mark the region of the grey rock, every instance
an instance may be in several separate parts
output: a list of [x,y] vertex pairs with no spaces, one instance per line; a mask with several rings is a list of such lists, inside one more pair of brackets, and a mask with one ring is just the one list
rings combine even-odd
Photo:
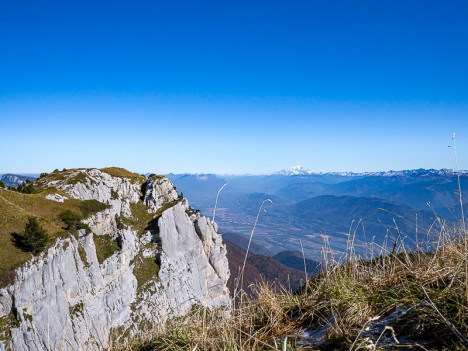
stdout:
[[178,195],[173,185],[167,178],[163,177],[157,177],[159,178],[149,180],[146,186],[144,197],[144,202],[152,213],[156,213],[165,203],[169,203],[178,199]]
[[[77,236],[59,240],[48,250],[16,270],[17,278],[15,283],[0,290],[0,319],[15,311],[20,325],[11,329],[11,339],[0,347],[15,350],[102,350],[117,342],[123,343],[140,333],[144,326],[166,322],[168,318],[186,314],[196,303],[207,307],[230,309],[230,297],[226,285],[229,273],[225,247],[213,224],[204,217],[190,218],[187,214],[188,204],[185,199],[180,201],[171,183],[166,179],[148,180],[144,197],[149,212],[154,213],[165,207],[157,221],[157,228],[140,236],[130,227],[118,230],[115,215],[132,217],[130,204],[138,202],[141,196],[139,184],[135,184],[126,179],[114,177],[99,170],[78,170],[86,176],[85,180],[71,185],[65,181],[54,182],[54,186],[65,192],[71,197],[84,200],[94,199],[109,204],[109,208],[85,220],[93,232],[87,235],[83,229]],[[95,242],[96,236],[108,236],[119,241],[120,249],[101,263],[98,259]],[[142,279],[139,265],[146,261],[159,262],[159,274]]]
[[50,200],[62,203],[66,200],[68,200],[68,197],[63,196],[59,194],[48,194],[45,198],[49,200]]

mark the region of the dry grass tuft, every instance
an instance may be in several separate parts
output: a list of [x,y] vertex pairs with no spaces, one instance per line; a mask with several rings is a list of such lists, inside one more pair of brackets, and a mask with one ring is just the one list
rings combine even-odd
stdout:
[[[346,262],[328,261],[325,270],[297,294],[288,291],[277,285],[272,286],[262,282],[252,287],[253,296],[240,291],[233,301],[234,306],[230,314],[198,308],[186,316],[171,320],[166,326],[147,333],[122,349],[133,350],[307,350],[315,349],[352,350],[366,349],[383,350],[396,348],[462,350],[468,348],[468,304],[465,296],[467,280],[465,268],[468,255],[466,242],[468,234],[462,229],[443,226],[434,241],[426,244],[429,250],[408,251],[403,245],[389,251],[384,255],[367,260],[348,255]],[[322,343],[303,337],[303,330],[315,331],[323,327]],[[398,318],[390,319],[397,311],[407,311]]]
[[124,178],[128,179],[133,183],[143,184],[146,180],[147,179],[143,176],[139,174],[131,172],[125,169],[117,167],[106,167],[108,168],[103,168],[100,170],[109,174],[114,177],[117,177]]
[[292,350],[292,343],[287,340],[287,336],[295,332],[296,324],[291,322],[287,311],[282,304],[283,294],[273,290],[267,283],[260,283],[256,288],[258,299],[249,295],[244,296],[242,307],[236,308],[230,311],[220,310],[209,311],[201,306],[194,307],[188,315],[170,320],[165,326],[159,326],[152,330],[143,333],[129,344],[115,349],[124,350],[137,350],[141,351],[150,350],[245,350]]
[[464,231],[457,229],[448,229],[444,227],[428,253],[420,250],[409,252],[402,246],[399,251],[367,261],[352,259],[344,265],[332,261],[325,272],[308,284],[307,294],[299,295],[297,308],[301,311],[300,318],[303,324],[312,327],[332,321],[327,334],[328,341],[348,345],[356,345],[368,323],[377,317],[387,316],[392,312],[402,308],[409,308],[411,312],[403,316],[393,325],[395,333],[411,340],[424,340],[428,345],[446,343],[447,346],[467,342],[459,335],[468,335],[468,317],[467,302],[465,297],[466,283],[465,265],[468,254],[465,243],[467,236]]

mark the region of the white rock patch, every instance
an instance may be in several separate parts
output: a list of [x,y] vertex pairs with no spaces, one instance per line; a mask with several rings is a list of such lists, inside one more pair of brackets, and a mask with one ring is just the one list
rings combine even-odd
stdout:
[[60,195],[61,194],[48,194],[45,198],[49,200],[50,200],[62,203],[66,200],[68,200],[68,197]]

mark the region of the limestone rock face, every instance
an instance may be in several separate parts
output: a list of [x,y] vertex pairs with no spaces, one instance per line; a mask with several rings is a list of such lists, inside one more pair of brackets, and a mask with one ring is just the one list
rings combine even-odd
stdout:
[[161,208],[163,204],[172,202],[178,200],[178,195],[173,185],[166,177],[153,177],[146,187],[144,198],[144,202],[148,207],[151,212],[155,213]]
[[[229,273],[225,247],[213,224],[204,217],[190,218],[187,213],[189,207],[186,199],[179,199],[171,183],[166,178],[149,179],[143,187],[125,178],[114,177],[101,170],[81,170],[80,183],[54,182],[53,186],[68,194],[71,198],[86,200],[94,199],[109,204],[109,208],[85,220],[93,231],[88,235],[84,229],[66,239],[59,239],[53,246],[18,269],[15,283],[0,290],[0,319],[13,318],[17,320],[6,341],[0,341],[0,350],[102,350],[108,348],[112,342],[124,342],[141,331],[141,327],[164,322],[168,319],[188,312],[195,303],[212,308],[230,308],[229,292],[226,286]],[[151,229],[143,233],[128,225],[118,226],[115,217],[128,218],[128,224],[138,220],[132,210],[132,204],[143,206],[143,202],[150,213],[157,213],[153,219]],[[109,245],[115,240],[120,245],[115,252],[103,258],[101,251],[103,241]]]
[[69,194],[71,197],[82,200],[96,200],[111,205],[114,211],[128,217],[132,216],[130,208],[130,203],[136,203],[139,201],[141,184],[136,183],[132,183],[129,179],[120,177],[114,177],[109,174],[98,169],[93,169],[89,170],[78,170],[75,174],[71,174],[70,177],[74,177],[79,179],[84,178],[83,180],[70,183],[66,183],[50,184]]

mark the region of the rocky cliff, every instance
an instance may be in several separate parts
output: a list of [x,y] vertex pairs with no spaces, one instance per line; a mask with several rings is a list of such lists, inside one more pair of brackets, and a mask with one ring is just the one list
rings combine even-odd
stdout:
[[179,196],[168,179],[156,175],[146,179],[118,169],[79,169],[42,177],[34,182],[35,187],[43,192],[38,194],[55,203],[66,204],[70,201],[96,200],[109,206],[85,219],[91,230],[83,229],[57,239],[47,250],[16,269],[16,278],[12,284],[0,289],[0,349],[23,350],[100,350],[108,348],[114,342],[124,342],[155,324],[163,323],[169,318],[187,313],[195,305],[202,305],[210,308],[229,307],[230,301],[226,284],[229,277],[229,271],[225,247],[213,224],[192,211],[186,199]]

